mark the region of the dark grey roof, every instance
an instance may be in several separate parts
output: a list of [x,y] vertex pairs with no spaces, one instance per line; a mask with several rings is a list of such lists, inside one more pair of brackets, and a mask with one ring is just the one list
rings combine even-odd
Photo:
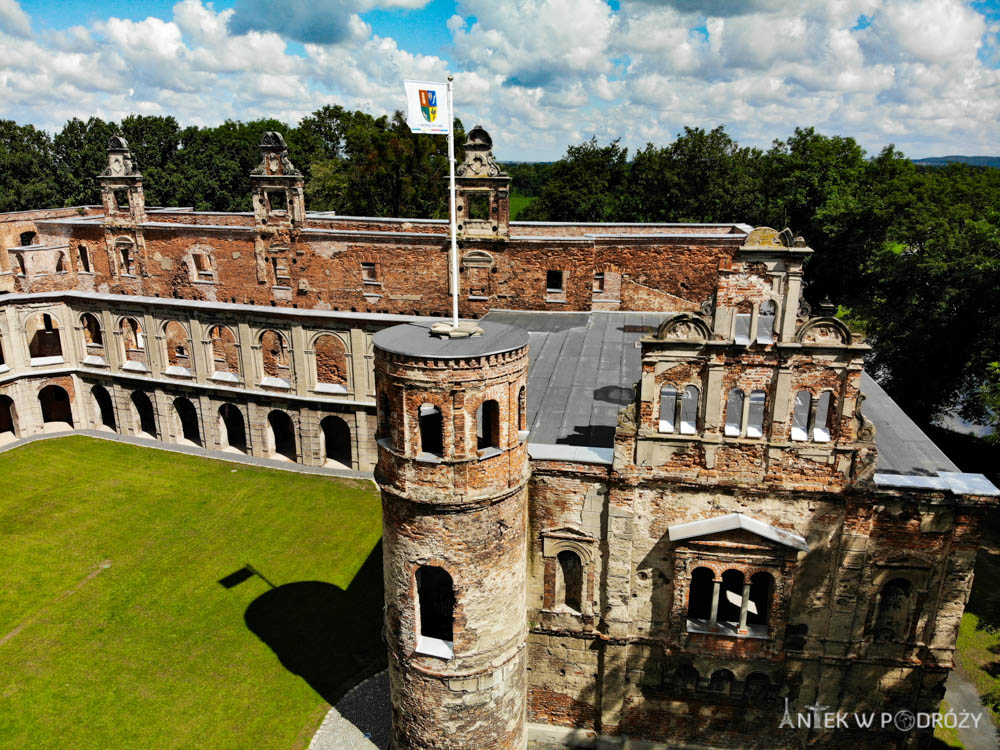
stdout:
[[431,326],[448,321],[439,319],[432,321],[423,321],[403,324],[384,329],[376,333],[373,338],[374,344],[382,350],[406,356],[445,359],[487,356],[520,348],[527,344],[529,338],[525,331],[496,321],[480,321],[476,324],[483,330],[483,335],[464,338],[445,338],[431,334]]
[[612,449],[618,412],[633,400],[633,385],[639,378],[641,367],[641,352],[635,345],[642,336],[653,332],[666,315],[662,313],[620,313],[491,311],[483,320],[513,325],[530,333],[527,411],[531,444],[578,446]]
[[867,373],[862,373],[861,388],[866,397],[861,412],[874,423],[877,431],[876,441],[879,453],[877,470],[881,473],[934,476],[941,472],[960,472],[958,468],[890,397],[880,385]]

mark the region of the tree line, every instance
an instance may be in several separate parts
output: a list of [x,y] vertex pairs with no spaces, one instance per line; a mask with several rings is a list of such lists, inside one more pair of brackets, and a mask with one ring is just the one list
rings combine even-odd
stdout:
[[[741,146],[722,128],[688,128],[668,145],[648,144],[632,154],[616,140],[604,145],[593,139],[571,147],[553,164],[510,164],[513,190],[534,198],[518,219],[603,222],[735,222],[793,229],[816,251],[806,267],[806,299],[815,306],[828,298],[839,305],[838,314],[866,333],[873,350],[868,366],[906,411],[925,424],[948,409],[976,422],[1000,422],[1000,170],[959,164],[936,167],[917,166],[891,145],[871,156],[852,138],[822,135],[811,128],[800,129],[766,149]],[[180,127],[174,118],[132,115],[119,123],[72,119],[55,135],[0,119],[0,211],[99,203],[95,176],[105,167],[107,139],[116,134],[127,138],[142,174],[148,205],[192,206],[195,210],[250,211],[250,173],[260,160],[258,145],[265,130],[283,133],[292,161],[305,175],[308,207],[348,215],[401,216],[444,218],[448,215],[446,139],[410,133],[401,114],[379,117],[328,105],[291,126],[275,120],[229,121],[215,127]]]

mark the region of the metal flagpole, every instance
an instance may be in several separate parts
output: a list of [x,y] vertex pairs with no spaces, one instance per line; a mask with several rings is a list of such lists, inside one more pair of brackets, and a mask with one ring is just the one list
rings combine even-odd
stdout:
[[453,109],[453,75],[449,74],[447,80],[448,115],[451,119],[449,123],[448,138],[450,178],[450,211],[451,233],[451,270],[453,326],[457,328],[459,323],[458,310],[458,294],[459,290],[457,248],[457,220],[455,174],[454,116]]

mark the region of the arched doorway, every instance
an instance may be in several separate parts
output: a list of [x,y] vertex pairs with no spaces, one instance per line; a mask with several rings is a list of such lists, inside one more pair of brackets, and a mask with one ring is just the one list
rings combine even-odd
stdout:
[[174,409],[180,428],[180,436],[182,440],[198,446],[202,446],[198,417],[197,412],[192,402],[188,399],[184,397],[180,397],[174,400]]
[[339,465],[345,468],[352,468],[352,457],[351,434],[348,425],[342,418],[334,416],[328,416],[320,422],[324,439],[324,453],[326,465]]
[[39,313],[30,317],[26,322],[25,331],[29,347],[29,355],[32,360],[38,360],[62,358],[63,354],[58,321],[48,313]]
[[101,425],[113,431],[117,431],[113,402],[109,393],[105,387],[100,385],[95,385],[92,389],[92,394],[98,409]]
[[0,443],[9,442],[15,439],[19,436],[19,432],[15,407],[13,400],[9,397],[4,395],[0,397]]
[[136,413],[140,434],[152,438],[157,438],[158,434],[153,406],[148,396],[144,392],[136,391],[131,395],[131,400]]
[[69,395],[65,389],[57,385],[48,385],[40,390],[38,396],[44,424],[64,424],[73,427],[72,413]]
[[243,453],[247,452],[245,421],[241,410],[233,404],[225,403],[219,408],[219,420],[220,442],[224,450],[234,450]]
[[279,410],[274,410],[268,415],[269,441],[270,453],[272,458],[283,457],[293,462],[297,461],[297,456],[293,422],[288,414]]

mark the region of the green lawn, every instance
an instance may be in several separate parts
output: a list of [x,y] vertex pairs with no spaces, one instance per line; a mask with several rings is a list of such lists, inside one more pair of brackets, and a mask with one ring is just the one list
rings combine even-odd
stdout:
[[[385,657],[380,632],[382,596],[379,497],[371,482],[332,479],[250,467],[76,436],[33,443],[0,455],[0,748],[305,748],[327,707],[362,677],[383,667]],[[258,574],[233,575],[249,564]]]
[[512,192],[509,197],[509,208],[511,220],[517,220],[521,212],[537,199],[533,196],[527,196]]

